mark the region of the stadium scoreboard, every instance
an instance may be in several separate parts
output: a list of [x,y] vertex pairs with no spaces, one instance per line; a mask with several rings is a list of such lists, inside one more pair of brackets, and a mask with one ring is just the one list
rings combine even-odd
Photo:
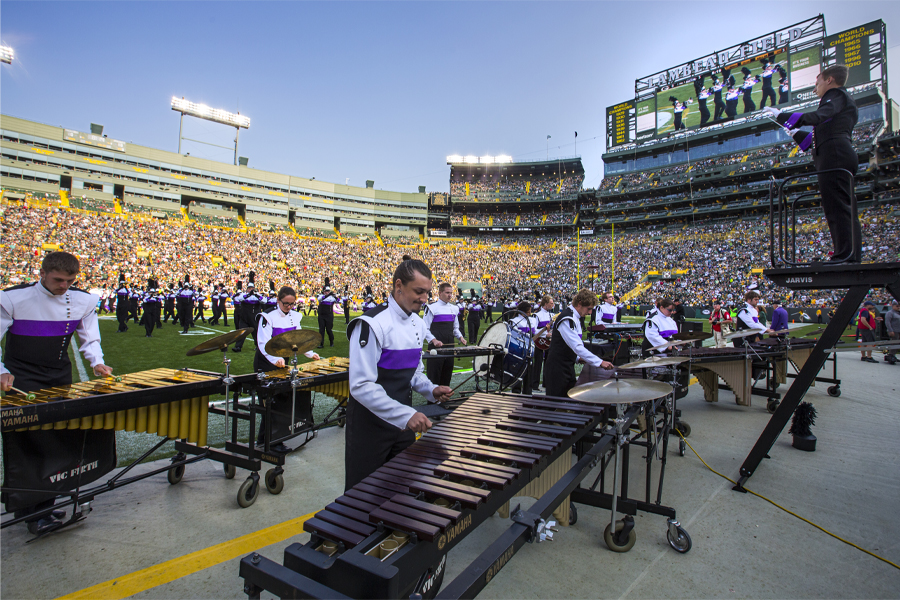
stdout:
[[[816,77],[822,68],[835,64],[846,64],[851,71],[846,88],[874,85],[887,95],[886,32],[884,22],[879,20],[826,37],[824,15],[818,16],[636,80],[633,98],[606,108],[607,139],[606,150],[610,151],[624,145],[643,142],[668,136],[681,130],[698,129],[741,121],[747,112],[753,113],[761,109],[765,98],[769,105],[787,106],[816,99],[814,88]],[[732,111],[724,112],[728,100],[732,100]]]

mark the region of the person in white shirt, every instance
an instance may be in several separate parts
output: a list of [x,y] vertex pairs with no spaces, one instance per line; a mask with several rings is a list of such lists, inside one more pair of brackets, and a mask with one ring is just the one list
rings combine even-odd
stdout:
[[427,301],[428,293],[432,289],[431,271],[423,261],[406,258],[392,274],[393,288],[388,302],[351,321],[347,333],[350,341],[349,360],[349,377],[350,397],[348,401],[345,444],[345,489],[351,488],[415,442],[415,433],[425,433],[433,424],[426,416],[412,407],[412,390],[418,391],[429,402],[441,402],[450,398],[452,391],[448,386],[437,386],[426,377],[421,357],[426,331],[424,323],[417,313]]
[[571,304],[560,312],[553,324],[550,348],[546,359],[544,381],[547,396],[565,398],[576,382],[575,363],[578,358],[592,366],[613,369],[612,363],[601,359],[586,349],[582,340],[581,320],[588,315],[597,304],[597,296],[589,290],[583,288],[574,297]]
[[[672,317],[676,309],[674,302],[670,299],[664,298],[657,301],[657,308],[650,311],[647,315],[642,329],[644,337],[641,348],[643,356],[648,356],[653,353],[652,348],[665,344],[672,335],[678,333],[677,324]],[[658,350],[654,352],[664,354],[666,350]]]
[[[540,307],[535,316],[537,321],[537,326],[539,334],[535,341],[542,340],[546,340],[549,344],[552,334],[552,330],[550,326],[553,320],[553,316],[552,312],[555,306],[555,301],[550,295],[544,295],[540,301]],[[533,391],[537,391],[540,386],[542,370],[546,359],[546,351],[536,347],[533,361],[531,382]]]
[[763,334],[769,333],[773,333],[773,330],[768,328],[765,324],[760,323],[757,307],[761,296],[755,291],[749,291],[744,295],[745,306],[738,311],[735,321],[735,326],[737,331],[745,331],[749,329],[756,330],[757,334],[751,336],[734,338],[733,343],[735,347],[741,347],[747,344],[754,343],[760,340]]
[[[430,348],[453,347],[455,340],[459,340],[463,346],[467,343],[460,330],[458,323],[458,316],[459,308],[451,302],[454,289],[450,283],[444,282],[439,285],[438,292],[438,300],[425,306],[424,324],[426,329],[425,338]],[[453,358],[432,358],[427,361],[427,373],[428,379],[440,385],[448,386],[451,380],[454,362]]]
[[605,292],[602,296],[600,305],[595,309],[593,319],[595,324],[609,324],[618,322],[618,308],[615,304],[612,292]]

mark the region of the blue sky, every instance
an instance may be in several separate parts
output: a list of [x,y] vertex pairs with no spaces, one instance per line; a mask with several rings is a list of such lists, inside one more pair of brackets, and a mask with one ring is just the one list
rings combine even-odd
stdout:
[[[0,69],[0,109],[2,113],[49,124],[88,131],[90,122],[103,124],[108,137],[171,151],[178,150],[178,114],[169,109],[172,95],[250,116],[251,128],[241,132],[240,151],[254,168],[360,186],[372,178],[379,189],[447,191],[449,172],[445,159],[450,154],[509,154],[517,160],[542,159],[548,156],[573,156],[575,130],[590,187],[602,180],[605,107],[632,97],[635,79],[823,13],[830,34],[881,18],[888,24],[889,76],[897,96],[900,84],[900,2],[447,2],[150,2],[20,2],[5,0],[0,5],[0,40],[16,50],[16,62]],[[186,117],[184,136],[227,147],[233,146],[233,129]],[[231,163],[234,151],[186,141],[182,152]]]

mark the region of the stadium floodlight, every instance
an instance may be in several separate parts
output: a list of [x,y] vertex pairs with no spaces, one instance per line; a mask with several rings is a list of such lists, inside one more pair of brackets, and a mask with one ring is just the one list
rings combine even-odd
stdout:
[[493,164],[495,161],[493,156],[483,156],[479,159],[482,164]]
[[460,155],[451,155],[447,157],[447,162],[450,163],[459,163],[463,162],[463,157]]
[[494,162],[497,163],[511,163],[512,161],[512,157],[507,155],[499,155],[495,157],[494,158]]
[[468,164],[477,164],[478,162],[478,157],[473,155],[468,155],[464,157],[463,162],[467,163]]
[[188,101],[183,98],[172,97],[171,104],[172,110],[181,113],[178,151],[180,155],[183,126],[183,117],[187,115],[234,127],[236,131],[234,154],[234,165],[238,165],[238,145],[240,128],[249,128],[250,119],[237,113],[233,113],[219,109],[215,109],[203,104],[199,104]]
[[0,61],[7,64],[11,64],[14,58],[14,52],[12,48],[4,45],[0,45]]

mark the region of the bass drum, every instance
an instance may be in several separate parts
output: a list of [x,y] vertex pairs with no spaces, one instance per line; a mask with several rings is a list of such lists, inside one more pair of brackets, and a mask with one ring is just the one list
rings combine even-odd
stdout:
[[484,371],[489,379],[498,383],[501,389],[506,389],[522,378],[530,364],[531,344],[531,339],[529,335],[512,329],[506,322],[497,322],[486,330],[480,339],[478,345],[484,347],[500,347],[504,352],[503,356],[482,356],[473,358],[473,369],[481,378]]

